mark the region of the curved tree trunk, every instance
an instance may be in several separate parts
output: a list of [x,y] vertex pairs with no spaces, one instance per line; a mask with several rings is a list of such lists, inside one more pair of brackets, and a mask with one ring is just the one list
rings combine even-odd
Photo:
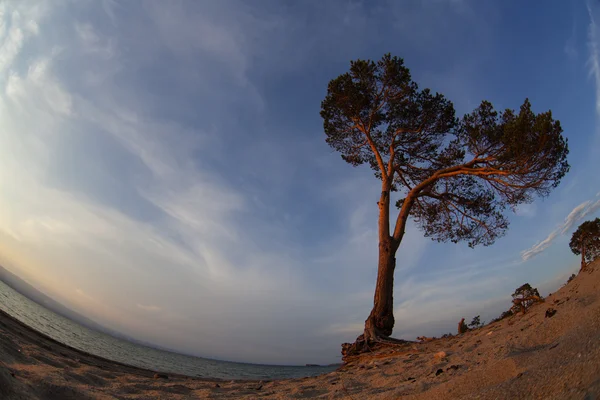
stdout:
[[390,236],[390,227],[389,216],[390,200],[389,196],[390,190],[390,186],[388,182],[384,181],[382,187],[382,191],[380,199],[378,203],[379,211],[379,246],[378,271],[374,297],[374,303],[373,308],[368,318],[366,319],[363,340],[367,343],[377,338],[383,336],[387,337],[391,335],[395,322],[393,314],[393,287],[395,264],[396,266],[395,254],[399,245],[399,241]]
[[379,255],[377,279],[374,297],[374,306],[369,316],[365,322],[364,339],[367,342],[382,336],[390,336],[392,332],[395,322],[393,311],[393,287],[395,264],[395,251],[388,240],[379,244]]

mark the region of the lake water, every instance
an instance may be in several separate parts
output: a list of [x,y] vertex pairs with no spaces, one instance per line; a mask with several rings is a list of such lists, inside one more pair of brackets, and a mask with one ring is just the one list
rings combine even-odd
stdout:
[[294,378],[318,375],[335,370],[335,367],[276,366],[228,362],[195,357],[159,350],[118,339],[103,333],[91,330],[75,322],[61,316],[41,306],[25,297],[0,281],[0,308],[6,312],[35,330],[43,333],[62,343],[85,352],[133,366],[160,371],[210,378],[233,379],[271,379]]

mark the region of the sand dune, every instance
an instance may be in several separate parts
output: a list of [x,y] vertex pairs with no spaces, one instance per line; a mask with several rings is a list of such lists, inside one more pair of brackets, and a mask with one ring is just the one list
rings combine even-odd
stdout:
[[[155,372],[119,364],[72,349],[28,328],[4,313],[0,313],[0,399],[201,399],[208,398],[221,399],[256,398],[279,399],[459,399],[600,399],[600,260],[596,262],[569,283],[525,315],[518,315],[454,337],[423,343],[412,343],[399,347],[382,349],[353,360],[338,370],[318,377],[264,382],[211,380],[172,375],[158,377]],[[551,307],[558,311],[551,317],[546,317],[546,310]]]

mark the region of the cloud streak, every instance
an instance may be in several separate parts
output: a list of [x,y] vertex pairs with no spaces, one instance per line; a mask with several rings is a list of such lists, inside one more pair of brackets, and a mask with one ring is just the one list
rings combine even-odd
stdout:
[[600,53],[598,39],[598,28],[590,2],[588,0],[586,3],[589,18],[588,35],[588,39],[589,57],[588,61],[589,67],[589,73],[594,81],[596,90],[596,113],[600,118]]
[[137,307],[139,308],[146,311],[155,312],[163,310],[161,309],[163,308],[158,306],[152,305],[147,305],[139,304],[138,302]]
[[543,252],[551,246],[555,239],[569,232],[574,226],[578,222],[588,215],[591,214],[600,209],[600,199],[596,200],[589,200],[575,207],[567,216],[562,224],[551,232],[546,238],[533,246],[532,247],[521,252],[522,261],[526,261],[538,255]]

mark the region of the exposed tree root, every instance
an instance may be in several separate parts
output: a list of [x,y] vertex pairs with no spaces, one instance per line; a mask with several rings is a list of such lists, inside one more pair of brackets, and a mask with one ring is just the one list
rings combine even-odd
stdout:
[[379,335],[372,337],[368,340],[364,340],[364,334],[357,337],[356,341],[353,343],[342,343],[342,359],[344,363],[348,362],[355,357],[365,353],[373,352],[373,351],[388,347],[397,347],[416,342],[398,339],[387,336]]

